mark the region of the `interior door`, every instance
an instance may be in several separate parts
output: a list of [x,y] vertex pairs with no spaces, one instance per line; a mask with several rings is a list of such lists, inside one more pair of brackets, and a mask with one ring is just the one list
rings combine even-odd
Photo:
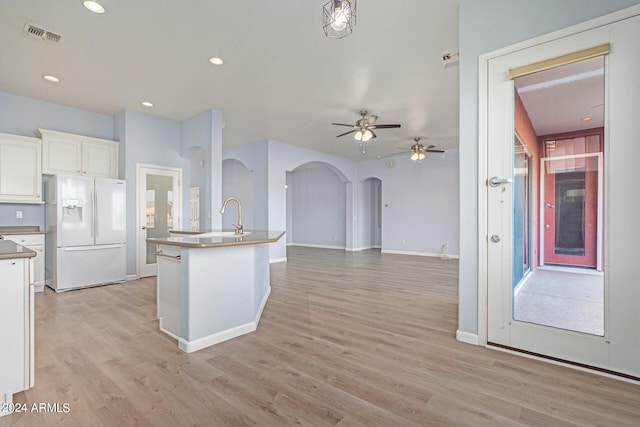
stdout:
[[543,179],[541,186],[543,205],[543,260],[543,264],[586,267],[600,270],[601,263],[597,262],[601,255],[598,244],[601,231],[599,211],[600,179],[600,155],[598,153],[590,155],[565,156],[558,158],[541,158],[541,167]]
[[169,237],[169,230],[181,227],[181,177],[183,172],[179,169],[156,166],[138,165],[137,215],[138,219],[138,277],[145,277],[157,275],[156,245],[146,242],[146,238],[158,238]]
[[[486,238],[487,328],[487,345],[496,345],[595,367],[640,378],[640,313],[636,305],[640,298],[640,288],[637,284],[637,240],[640,236],[640,226],[635,217],[640,207],[640,192],[628,191],[630,181],[635,183],[640,149],[637,124],[640,110],[636,95],[640,92],[640,73],[634,72],[640,69],[640,18],[636,16],[548,42],[534,44],[488,60],[487,74],[488,92],[486,110],[488,150],[486,168],[487,234]],[[514,172],[513,136],[514,132],[514,83],[508,74],[511,69],[537,63],[603,45],[613,46],[604,61],[605,102],[604,107],[605,136],[603,178],[605,191],[603,205],[604,332],[601,336],[516,320],[513,313],[514,291],[512,287],[513,197],[512,181]],[[562,185],[571,187],[569,176]],[[569,194],[570,188],[560,188],[561,192]],[[555,197],[543,203],[556,204]]]

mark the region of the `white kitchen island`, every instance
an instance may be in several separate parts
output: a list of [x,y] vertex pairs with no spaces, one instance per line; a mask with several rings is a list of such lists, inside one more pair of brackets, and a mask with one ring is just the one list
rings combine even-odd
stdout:
[[0,240],[0,323],[3,327],[2,338],[0,342],[0,406],[0,416],[13,412],[13,394],[34,387],[34,287],[29,285],[29,259],[36,256],[35,252],[12,241]]
[[165,238],[150,238],[146,241],[157,244],[158,275],[157,280],[157,314],[161,331],[176,339],[181,350],[189,353],[256,330],[263,309],[270,293],[269,262],[269,243],[275,242],[285,234],[281,231],[247,231],[238,237],[231,232],[210,232],[205,237],[194,232],[171,231],[181,235]]

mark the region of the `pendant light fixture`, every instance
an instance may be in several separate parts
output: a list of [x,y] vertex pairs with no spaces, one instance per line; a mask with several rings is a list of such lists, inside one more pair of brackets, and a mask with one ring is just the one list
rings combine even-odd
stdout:
[[356,22],[356,0],[331,0],[323,6],[323,28],[326,36],[330,38],[337,38],[339,39],[351,34]]

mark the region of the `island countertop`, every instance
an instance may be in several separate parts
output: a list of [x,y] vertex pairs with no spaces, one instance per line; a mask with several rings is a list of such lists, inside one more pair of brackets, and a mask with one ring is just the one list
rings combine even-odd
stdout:
[[0,259],[6,259],[27,258],[36,256],[36,252],[20,245],[12,241],[6,240],[0,240]]
[[252,245],[277,242],[286,232],[282,231],[247,230],[241,235],[237,235],[231,234],[227,235],[199,236],[200,234],[209,233],[218,233],[231,232],[220,230],[212,230],[190,231],[171,230],[171,233],[181,235],[164,238],[147,238],[147,242],[151,243],[192,248],[207,248],[244,245]]
[[18,235],[39,234],[46,234],[46,232],[40,230],[40,226],[0,226],[0,235],[13,235],[20,234]]

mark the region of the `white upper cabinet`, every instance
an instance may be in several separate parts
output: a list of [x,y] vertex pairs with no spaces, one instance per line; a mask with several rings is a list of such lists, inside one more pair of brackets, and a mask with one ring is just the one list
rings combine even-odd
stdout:
[[42,139],[42,173],[54,175],[60,174],[107,178],[118,178],[118,142],[48,130],[39,129]]
[[34,138],[5,134],[0,134],[0,202],[9,203],[42,203],[41,147],[41,140]]

